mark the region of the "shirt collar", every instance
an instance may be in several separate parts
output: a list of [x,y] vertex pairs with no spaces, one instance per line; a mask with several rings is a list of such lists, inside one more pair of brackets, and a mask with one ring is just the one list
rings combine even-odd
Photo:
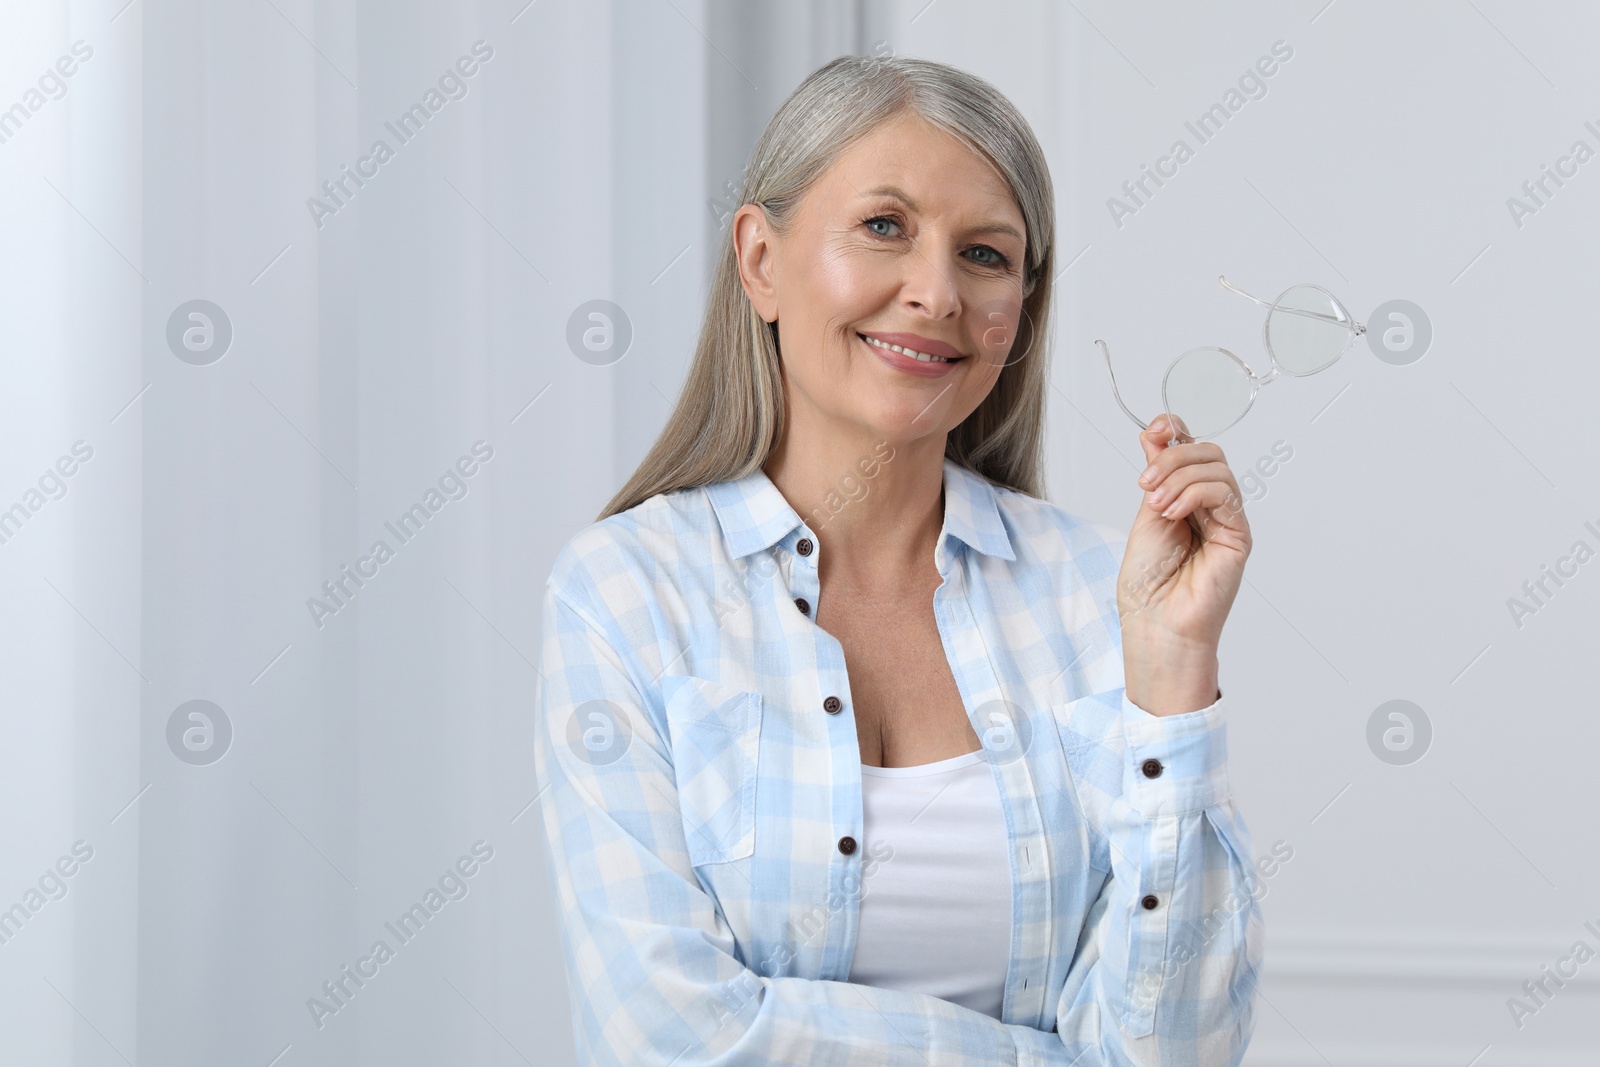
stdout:
[[[706,485],[705,489],[732,556],[740,558],[788,539],[803,525],[801,518],[760,467],[744,477]],[[943,546],[946,535],[992,557],[1015,561],[1016,557],[996,501],[997,489],[987,479],[945,457],[943,463],[945,498],[945,517],[940,539],[940,557],[946,556]]]

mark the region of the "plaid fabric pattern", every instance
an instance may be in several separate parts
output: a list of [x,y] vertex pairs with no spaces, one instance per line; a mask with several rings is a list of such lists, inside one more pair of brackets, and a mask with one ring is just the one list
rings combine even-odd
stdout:
[[818,604],[821,542],[764,473],[654,497],[577,533],[558,554],[544,596],[535,757],[580,1055],[584,1063],[680,1065],[1144,1065],[1168,1067],[1239,1064],[1254,1028],[1254,991],[1262,956],[1262,922],[1247,826],[1231,801],[1223,704],[1157,718],[1126,700],[1115,586],[1126,537],[946,462],[934,608],[945,654],[1000,790],[1010,841],[1012,950],[1000,1021],[935,997],[849,983],[865,855],[842,839],[863,837],[859,749],[842,646],[795,603]]

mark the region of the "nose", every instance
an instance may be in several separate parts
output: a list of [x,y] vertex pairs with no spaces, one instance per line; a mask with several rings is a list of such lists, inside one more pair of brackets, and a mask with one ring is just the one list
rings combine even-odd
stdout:
[[925,245],[918,248],[914,254],[904,257],[906,276],[903,286],[903,298],[912,306],[925,310],[930,318],[941,319],[959,313],[961,306],[960,292],[954,271],[944,265],[942,249],[936,255],[932,247]]

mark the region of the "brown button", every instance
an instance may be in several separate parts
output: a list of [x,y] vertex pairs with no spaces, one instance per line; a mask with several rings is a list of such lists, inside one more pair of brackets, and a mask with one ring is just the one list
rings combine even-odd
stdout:
[[797,607],[803,615],[809,616],[810,606],[808,602],[805,598],[796,598],[794,602]]
[[851,855],[856,851],[857,843],[853,837],[849,836],[844,836],[839,840],[838,845],[839,851],[845,855]]
[[1146,895],[1141,902],[1142,906],[1147,910],[1155,909],[1159,904],[1158,898],[1153,895]]
[[1156,759],[1152,758],[1144,760],[1141,766],[1142,772],[1147,778],[1153,779],[1159,777],[1164,769],[1162,763]]
[[796,550],[802,556],[809,556],[813,550],[813,542],[808,538],[803,537],[796,543]]
[[830,714],[836,714],[842,709],[842,702],[838,697],[829,695],[824,701],[823,706],[826,712]]

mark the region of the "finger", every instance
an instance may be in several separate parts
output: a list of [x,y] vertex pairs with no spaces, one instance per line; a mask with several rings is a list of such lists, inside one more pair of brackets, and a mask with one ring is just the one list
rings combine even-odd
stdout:
[[1166,420],[1173,425],[1176,438],[1180,442],[1190,442],[1195,439],[1190,433],[1183,419],[1175,413],[1165,412]]
[[1153,463],[1167,446],[1168,435],[1163,428],[1165,424],[1159,416],[1147,429],[1140,434],[1140,445],[1147,464]]
[[1175,469],[1188,464],[1226,461],[1221,447],[1209,441],[1176,445],[1159,449],[1152,454],[1147,448],[1148,467],[1140,475],[1139,484],[1148,490],[1155,487]]
[[1171,503],[1185,489],[1196,482],[1213,481],[1221,483],[1238,493],[1238,487],[1232,471],[1225,462],[1213,461],[1188,464],[1177,468],[1160,480],[1147,495],[1147,502],[1159,511]]
[[1243,506],[1237,490],[1227,483],[1207,480],[1189,485],[1161,512],[1162,517],[1171,520],[1180,520],[1199,508],[1211,508],[1211,518],[1227,526],[1239,529],[1243,528]]
[[1161,444],[1176,444],[1192,442],[1194,439],[1181,418],[1169,412],[1163,412],[1158,414],[1145,431],[1158,439]]

